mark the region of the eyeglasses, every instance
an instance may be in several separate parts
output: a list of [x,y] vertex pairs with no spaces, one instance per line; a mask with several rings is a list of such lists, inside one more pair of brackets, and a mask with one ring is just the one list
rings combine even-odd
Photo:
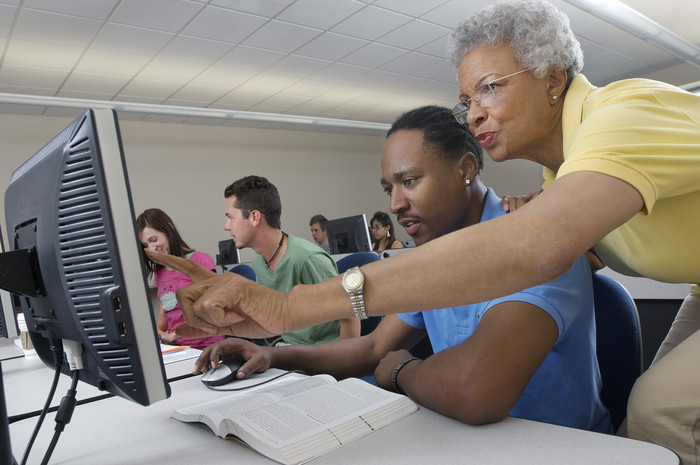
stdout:
[[375,226],[371,226],[372,231],[373,230],[377,230],[381,229],[386,228],[386,226],[378,225],[373,225]]
[[523,69],[523,70],[495,79],[478,87],[474,92],[471,98],[464,101],[460,101],[452,110],[453,115],[459,123],[464,125],[467,124],[467,117],[472,101],[479,105],[481,108],[485,108],[491,105],[495,96],[495,89],[498,85],[497,82],[510,77],[529,71],[529,69]]

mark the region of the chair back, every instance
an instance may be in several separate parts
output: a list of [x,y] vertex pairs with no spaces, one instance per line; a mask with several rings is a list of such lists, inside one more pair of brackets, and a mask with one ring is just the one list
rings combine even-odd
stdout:
[[250,265],[244,264],[238,264],[228,271],[238,274],[251,280],[257,282],[257,278],[253,269]]
[[[356,266],[361,266],[381,259],[377,253],[368,251],[362,251],[353,253],[342,258],[337,261],[337,265],[339,273],[343,273],[349,269]],[[365,335],[370,333],[374,330],[381,320],[382,316],[371,316],[368,318],[361,321],[361,335]]]
[[635,302],[624,286],[612,278],[596,273],[593,277],[593,287],[596,323],[597,355],[602,381],[602,401],[610,412],[613,426],[616,432],[626,415],[627,403],[633,384],[643,371],[642,348],[642,339],[639,318]]

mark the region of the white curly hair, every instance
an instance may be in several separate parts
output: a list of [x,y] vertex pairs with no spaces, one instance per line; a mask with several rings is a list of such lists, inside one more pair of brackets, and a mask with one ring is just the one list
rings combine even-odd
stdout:
[[530,69],[535,77],[543,77],[549,69],[567,70],[568,83],[583,67],[583,53],[579,43],[570,27],[569,18],[549,2],[542,0],[506,0],[487,6],[458,25],[449,38],[446,56],[454,67],[458,68],[465,54],[481,46],[496,46],[504,44],[510,45],[514,49],[516,60],[524,67]]

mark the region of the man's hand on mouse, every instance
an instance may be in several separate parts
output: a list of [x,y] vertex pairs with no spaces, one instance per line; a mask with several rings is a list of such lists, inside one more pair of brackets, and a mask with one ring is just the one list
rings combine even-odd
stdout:
[[146,254],[152,260],[188,275],[194,283],[177,291],[176,296],[188,325],[179,325],[176,330],[180,337],[205,337],[215,335],[231,335],[257,338],[274,336],[286,332],[285,320],[287,303],[286,294],[265,287],[231,272],[217,274],[190,260],[167,254],[161,254],[147,249]]
[[272,361],[272,349],[267,347],[259,346],[246,340],[235,338],[228,338],[209,346],[204,349],[197,360],[193,369],[193,374],[205,373],[219,365],[220,361],[234,358],[238,359],[245,360],[245,364],[238,369],[237,379],[241,379],[252,373],[259,372],[263,372],[270,368]]

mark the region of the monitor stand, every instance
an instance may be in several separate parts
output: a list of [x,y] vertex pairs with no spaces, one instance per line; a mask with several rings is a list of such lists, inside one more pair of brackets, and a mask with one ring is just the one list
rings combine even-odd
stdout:
[[0,361],[0,463],[7,464],[16,465],[17,463],[13,457],[10,439],[9,428],[9,424],[5,399],[2,370],[2,364]]

